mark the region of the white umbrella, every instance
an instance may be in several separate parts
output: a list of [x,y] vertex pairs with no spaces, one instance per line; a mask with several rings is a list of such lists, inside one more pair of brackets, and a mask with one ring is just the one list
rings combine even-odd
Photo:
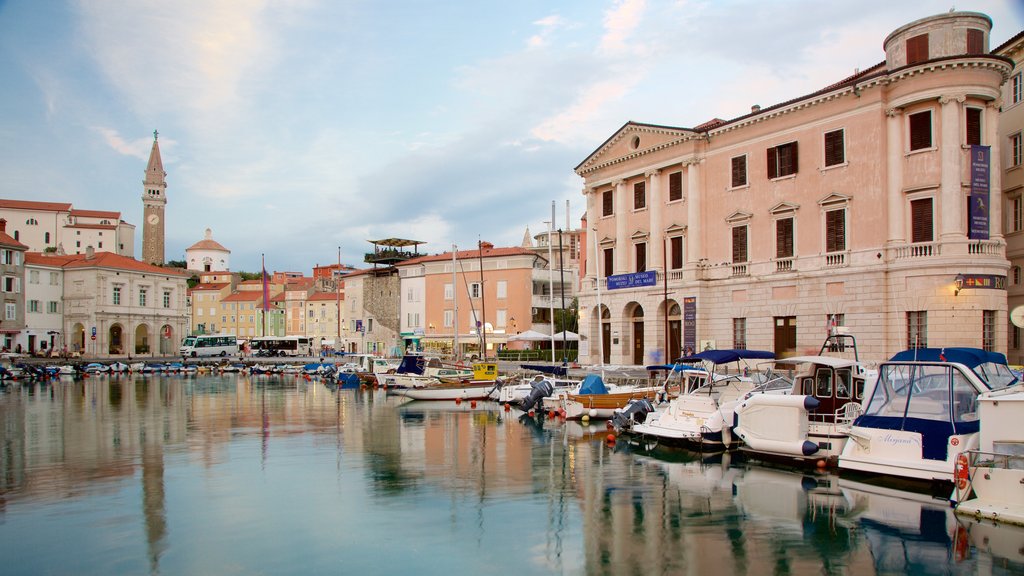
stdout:
[[528,330],[521,333],[511,336],[506,339],[509,341],[544,341],[550,339],[550,336],[533,330]]
[[579,335],[573,332],[569,331],[565,331],[557,333],[553,336],[553,340],[560,341],[579,341],[580,339]]

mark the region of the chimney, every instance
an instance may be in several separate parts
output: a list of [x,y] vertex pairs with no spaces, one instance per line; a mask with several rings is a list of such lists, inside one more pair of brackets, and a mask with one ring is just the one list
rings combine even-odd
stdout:
[[480,243],[480,248],[483,250],[490,250],[494,248],[494,246],[491,242],[484,241]]
[[759,105],[756,104],[751,107],[751,113],[755,113],[760,112],[761,108],[760,105]]
[[0,233],[5,233],[6,231],[6,223],[7,223],[6,219],[4,219],[0,218]]
[[86,248],[86,253],[85,258],[86,260],[90,260],[94,258],[95,254],[95,252],[93,246],[89,245]]

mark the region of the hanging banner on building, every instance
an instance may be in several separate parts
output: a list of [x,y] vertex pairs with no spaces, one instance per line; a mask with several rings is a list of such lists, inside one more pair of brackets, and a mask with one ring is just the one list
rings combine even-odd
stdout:
[[657,285],[657,275],[656,271],[647,271],[645,272],[632,273],[608,276],[607,281],[608,290],[652,286]]
[[686,357],[696,352],[696,346],[697,342],[696,335],[696,297],[683,297],[683,353]]
[[969,212],[969,238],[976,240],[989,240],[990,219],[989,215],[990,197],[990,146],[972,145],[970,149],[971,165]]

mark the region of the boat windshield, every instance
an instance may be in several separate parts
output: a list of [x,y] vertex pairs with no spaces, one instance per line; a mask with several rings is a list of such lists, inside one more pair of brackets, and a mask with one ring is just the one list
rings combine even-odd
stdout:
[[977,420],[977,397],[979,392],[967,376],[958,367],[947,364],[885,364],[880,369],[876,386],[864,414],[868,416],[925,419],[923,420],[966,422]]
[[994,390],[1006,387],[1016,383],[1017,379],[1016,377],[1006,364],[1001,364],[997,362],[988,362],[977,365],[974,370],[988,386],[989,388]]

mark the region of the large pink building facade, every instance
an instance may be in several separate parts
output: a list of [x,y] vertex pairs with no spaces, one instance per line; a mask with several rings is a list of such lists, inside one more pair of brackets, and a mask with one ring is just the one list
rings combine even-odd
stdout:
[[[778,354],[816,352],[831,322],[845,326],[857,337],[862,357],[876,362],[910,346],[977,346],[1006,352],[1008,318],[1006,280],[1009,267],[1003,235],[999,127],[1001,88],[1013,70],[1012,60],[989,53],[990,19],[981,13],[953,12],[915,21],[894,31],[884,42],[885,61],[819,91],[727,121],[715,119],[692,129],[628,122],[578,166],[587,202],[586,262],[580,291],[581,361],[636,365],[664,360],[692,347],[772,349]],[[987,179],[988,195],[981,195],[981,176],[972,197],[972,159]],[[989,153],[988,169],[972,153]]]

